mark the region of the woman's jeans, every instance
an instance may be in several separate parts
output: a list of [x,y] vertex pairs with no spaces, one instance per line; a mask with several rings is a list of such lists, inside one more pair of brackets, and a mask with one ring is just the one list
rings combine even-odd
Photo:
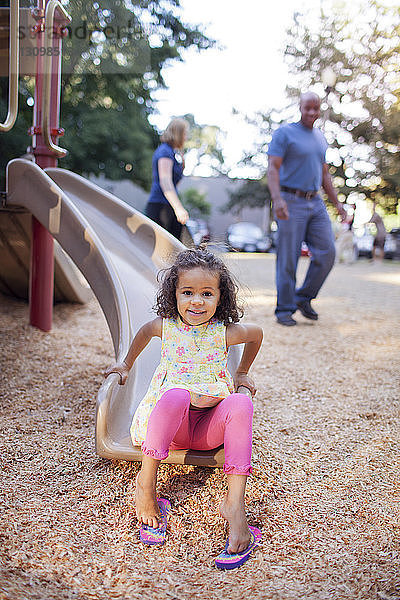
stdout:
[[179,388],[175,388],[165,392],[158,401],[151,414],[148,423],[146,439],[142,446],[142,452],[147,455],[160,460],[164,459],[168,456],[169,450],[188,449],[208,451],[224,444],[225,458],[224,471],[228,474],[248,475],[251,473],[252,429],[253,403],[251,399],[245,394],[233,393],[214,407],[202,410],[194,410],[190,408],[190,391]]
[[182,226],[177,219],[174,211],[169,203],[153,202],[148,202],[145,209],[145,215],[161,226],[178,239],[180,239],[182,230]]
[[[277,304],[275,312],[277,316],[284,316],[293,314],[297,309],[297,303],[306,300],[310,301],[316,297],[335,261],[335,245],[332,227],[325,205],[321,197],[317,195],[310,199],[299,197],[294,194],[282,191],[282,197],[287,202],[289,213],[289,220],[276,219],[278,229],[277,242],[276,268]],[[296,275],[298,260],[301,253],[301,247],[303,240],[307,245],[311,254],[310,263],[302,286],[296,290]]]

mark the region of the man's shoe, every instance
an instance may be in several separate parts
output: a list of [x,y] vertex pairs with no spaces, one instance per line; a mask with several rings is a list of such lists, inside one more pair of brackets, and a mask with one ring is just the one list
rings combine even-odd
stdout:
[[297,322],[289,315],[284,315],[282,316],[277,316],[277,322],[282,325],[287,326],[293,326],[297,325]]
[[297,302],[297,305],[298,309],[305,318],[313,320],[318,320],[318,313],[314,311],[311,305],[309,300],[304,300],[300,302]]

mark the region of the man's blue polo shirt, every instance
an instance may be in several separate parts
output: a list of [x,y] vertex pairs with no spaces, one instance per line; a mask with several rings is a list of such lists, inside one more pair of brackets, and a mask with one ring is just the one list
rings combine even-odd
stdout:
[[173,149],[168,143],[163,143],[158,146],[153,155],[152,162],[152,185],[148,202],[153,202],[168,203],[168,202],[164,195],[160,186],[158,167],[158,160],[161,158],[170,158],[173,162],[172,178],[175,189],[178,182],[182,179],[183,173],[182,163],[177,160]]
[[299,122],[283,125],[274,133],[268,149],[268,155],[282,157],[283,161],[279,172],[281,185],[305,191],[318,191],[322,184],[322,170],[328,145],[322,132],[317,128],[308,128]]

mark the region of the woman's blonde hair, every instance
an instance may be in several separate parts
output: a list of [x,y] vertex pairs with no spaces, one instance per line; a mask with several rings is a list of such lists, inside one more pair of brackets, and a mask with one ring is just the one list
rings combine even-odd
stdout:
[[170,145],[174,148],[180,148],[183,146],[185,139],[185,135],[189,127],[187,122],[182,118],[173,118],[160,138],[161,141]]

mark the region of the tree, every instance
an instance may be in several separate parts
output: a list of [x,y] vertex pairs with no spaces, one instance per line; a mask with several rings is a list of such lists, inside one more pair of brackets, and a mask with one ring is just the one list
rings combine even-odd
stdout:
[[376,201],[389,213],[395,212],[400,194],[400,82],[399,74],[400,60],[400,7],[389,7],[376,0],[371,0],[367,7],[355,2],[349,12],[347,3],[333,2],[320,15],[317,25],[312,26],[308,17],[296,14],[294,25],[288,33],[288,41],[285,53],[294,83],[287,88],[289,96],[297,99],[300,89],[319,86],[322,92],[321,73],[329,66],[338,78],[334,88],[326,90],[325,114],[327,138],[335,152],[330,152],[333,163],[332,174],[343,195],[347,196],[356,190],[372,200]]
[[190,131],[189,139],[186,144],[186,148],[188,152],[188,160],[194,157],[194,161],[195,165],[193,171],[195,171],[200,167],[205,167],[207,171],[218,175],[227,173],[224,167],[224,157],[221,144],[221,140],[223,133],[220,128],[214,125],[205,125],[197,123],[192,114],[185,114],[184,119],[189,123]]
[[248,179],[235,191],[229,193],[230,199],[221,209],[224,212],[231,212],[235,215],[239,215],[244,208],[261,208],[268,204],[269,206],[271,199],[265,176],[263,179]]
[[[301,92],[312,88],[324,98],[322,105],[322,124],[330,146],[327,157],[333,179],[342,201],[355,192],[378,203],[386,213],[395,213],[400,193],[400,7],[389,7],[376,0],[371,0],[368,4],[357,2],[351,4],[335,1],[325,4],[317,19],[310,18],[309,12],[303,14],[295,13],[293,23],[289,29],[286,47],[284,54],[289,67],[291,84],[287,86],[288,104],[280,110],[272,109],[266,113],[258,113],[249,120],[258,127],[260,141],[244,162],[259,167],[261,173],[265,172],[267,150],[272,134],[284,121],[293,120],[297,113],[298,100]],[[321,75],[326,68],[332,69],[337,79],[334,87],[325,88],[321,81]]]
[[[151,155],[158,142],[157,133],[147,120],[155,109],[152,91],[163,85],[162,67],[171,60],[181,60],[182,50],[194,46],[200,50],[210,48],[214,42],[205,36],[198,26],[187,25],[180,20],[180,0],[70,0],[63,4],[72,17],[63,46],[63,60],[61,125],[66,129],[65,136],[59,143],[70,151],[59,165],[85,175],[102,173],[111,179],[129,177],[147,190],[151,182]],[[20,83],[20,114],[15,128],[7,134],[2,134],[1,172],[10,159],[24,153],[29,142],[26,132],[26,124],[32,121],[31,106],[26,106],[33,101],[33,81],[24,77]],[[2,104],[7,95],[7,82],[2,80],[0,84]]]
[[[0,142],[1,146],[0,159],[0,186],[4,191],[5,183],[5,169],[7,164],[12,158],[16,158],[24,154],[30,142],[28,134],[28,130],[32,123],[32,109],[26,105],[26,96],[31,94],[26,91],[26,85],[21,82],[19,99],[20,109],[16,123],[11,131],[4,133],[0,133]],[[0,77],[0,118],[3,122],[7,113],[8,101],[8,78]]]
[[182,194],[182,200],[185,207],[194,218],[202,218],[210,216],[211,212],[211,205],[205,198],[206,194],[201,192],[195,188],[187,188]]

